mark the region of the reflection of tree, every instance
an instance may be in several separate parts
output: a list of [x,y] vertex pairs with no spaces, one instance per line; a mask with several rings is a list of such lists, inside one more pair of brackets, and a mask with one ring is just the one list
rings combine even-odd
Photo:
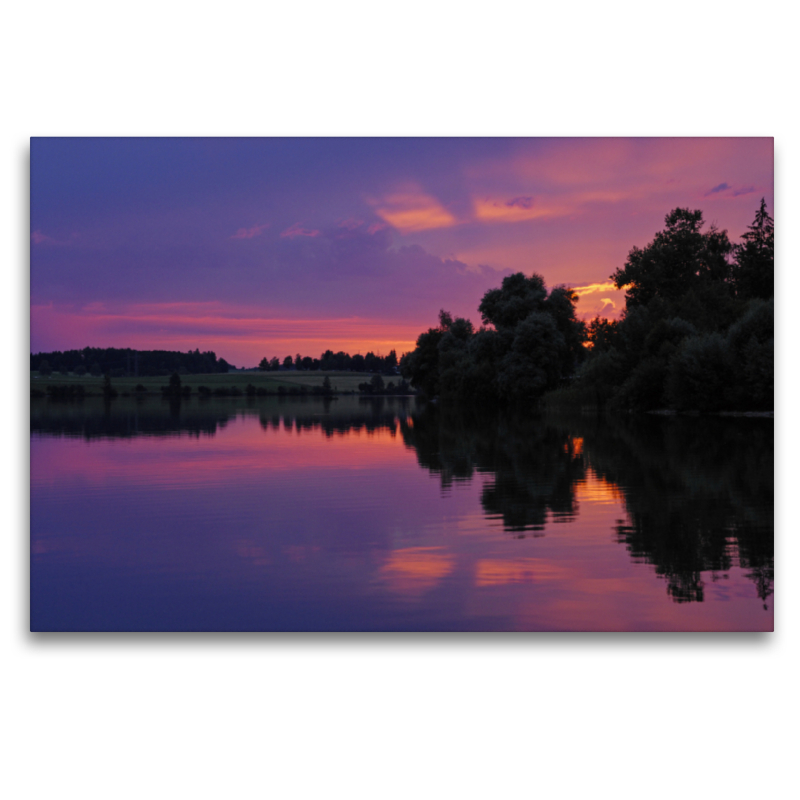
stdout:
[[[438,475],[445,490],[455,481],[470,480],[476,471],[493,475],[480,498],[487,515],[501,518],[505,529],[518,535],[528,531],[539,536],[548,518],[568,521],[576,516],[575,484],[585,478],[587,468],[608,483],[619,487],[629,518],[619,522],[614,533],[635,560],[651,564],[667,583],[668,594],[678,603],[704,600],[704,573],[725,574],[737,564],[744,569],[764,602],[773,590],[773,433],[771,420],[754,419],[629,417],[605,418],[519,417],[429,406],[408,421],[401,419],[400,428],[405,443],[415,448],[420,465]],[[582,438],[582,450],[578,453],[573,442]]]
[[704,592],[703,572],[727,572],[736,562],[750,574],[763,601],[772,593],[773,573],[773,433],[771,420],[754,419],[618,417],[591,421],[581,418],[562,423],[582,437],[587,464],[599,477],[622,488],[630,524],[619,522],[616,535],[635,559],[651,563],[666,580],[669,594],[678,602],[703,601]]
[[445,490],[455,481],[469,480],[475,471],[492,474],[495,478],[484,486],[481,501],[487,513],[502,519],[506,530],[523,537],[526,531],[534,535],[543,530],[549,513],[554,520],[573,519],[577,512],[573,486],[584,477],[583,459],[575,451],[570,435],[547,424],[541,419],[510,416],[502,413],[488,414],[465,409],[441,411],[435,406],[428,406],[423,413],[414,416],[411,424],[401,419],[401,431],[406,444],[415,448],[420,465],[438,474]]
[[248,400],[186,400],[179,397],[165,399],[123,398],[112,404],[93,399],[71,402],[33,399],[31,403],[31,432],[81,437],[90,440],[100,438],[131,438],[139,436],[214,435],[237,415],[256,415],[263,430],[282,428],[301,432],[322,431],[326,437],[364,430],[367,434],[385,430],[395,436],[398,427],[397,416],[406,416],[414,402],[408,398],[392,397],[373,399],[355,397],[337,400],[323,397],[295,398],[266,398],[262,401]]

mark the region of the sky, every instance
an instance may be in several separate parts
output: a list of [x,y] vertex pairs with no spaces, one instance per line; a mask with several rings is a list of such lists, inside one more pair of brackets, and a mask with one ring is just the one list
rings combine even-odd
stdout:
[[666,213],[678,206],[702,210],[706,224],[724,228],[736,242],[751,222],[763,196],[773,217],[773,140],[769,138],[195,138],[32,138],[30,167],[31,353],[91,347],[212,351],[237,366],[255,366],[264,356],[319,355],[326,350],[384,354],[411,350],[419,333],[436,324],[440,308],[480,324],[478,306],[484,293],[512,272],[541,273],[549,288],[564,283],[579,291],[578,316],[617,318],[624,308],[624,295],[609,282],[633,246],[644,247],[663,226]]

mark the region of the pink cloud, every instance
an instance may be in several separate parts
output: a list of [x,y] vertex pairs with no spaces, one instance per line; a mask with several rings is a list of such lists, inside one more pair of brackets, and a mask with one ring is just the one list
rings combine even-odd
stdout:
[[232,239],[248,239],[253,238],[261,234],[266,229],[270,227],[270,223],[262,223],[264,224],[254,226],[251,228],[239,228],[236,233],[231,236]]
[[298,237],[317,237],[321,235],[321,231],[315,229],[311,230],[302,228],[299,223],[295,223],[286,230],[280,234],[281,238],[288,238],[292,239]]
[[355,218],[349,218],[339,222],[338,227],[347,229],[348,230],[355,230],[362,226],[364,223],[363,221]]

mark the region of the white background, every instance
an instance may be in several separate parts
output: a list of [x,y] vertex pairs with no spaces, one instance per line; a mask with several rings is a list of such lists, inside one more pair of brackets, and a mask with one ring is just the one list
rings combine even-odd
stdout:
[[[2,606],[1,787],[9,798],[248,797],[663,797],[784,798],[797,792],[798,658],[797,532],[790,509],[797,472],[790,459],[797,441],[794,411],[798,227],[797,25],[781,3],[562,3],[324,2],[286,3],[160,3],[34,2],[4,6],[2,29],[2,235],[5,313],[2,322],[9,360],[4,386]],[[28,140],[31,135],[125,135],[393,134],[398,135],[774,135],[779,309],[775,635],[191,636],[42,636],[28,633],[28,305],[29,299]]]

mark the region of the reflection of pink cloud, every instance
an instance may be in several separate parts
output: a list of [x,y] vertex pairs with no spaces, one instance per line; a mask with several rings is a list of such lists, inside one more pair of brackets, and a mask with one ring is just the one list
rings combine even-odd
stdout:
[[231,235],[231,239],[248,239],[253,238],[261,234],[266,229],[270,227],[270,223],[265,223],[260,225],[257,225],[251,228],[239,228],[235,234]]
[[302,228],[299,223],[295,223],[279,235],[283,238],[289,238],[291,239],[299,237],[317,237],[321,235],[321,231],[312,229],[310,230]]
[[454,563],[452,558],[439,552],[443,548],[437,547],[412,547],[393,551],[379,572],[390,589],[401,594],[412,595],[419,595],[434,587],[453,570]]
[[487,587],[547,580],[559,580],[568,577],[568,571],[542,559],[523,557],[512,560],[504,559],[481,559],[476,563],[475,582],[476,587]]

